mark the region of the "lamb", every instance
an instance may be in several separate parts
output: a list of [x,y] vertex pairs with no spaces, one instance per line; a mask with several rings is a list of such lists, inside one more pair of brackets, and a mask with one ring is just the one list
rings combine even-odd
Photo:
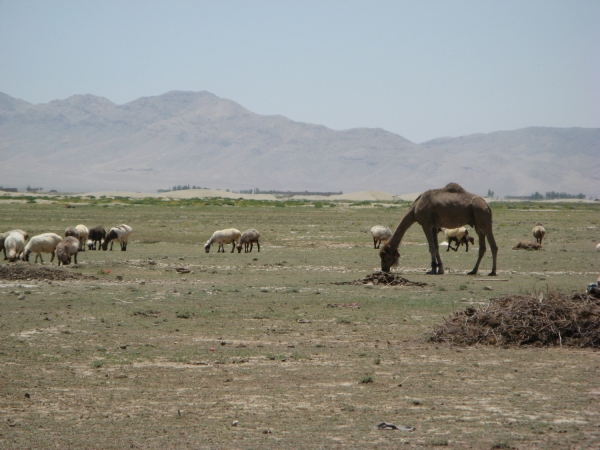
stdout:
[[70,236],[74,237],[78,240],[79,240],[80,234],[79,230],[76,229],[78,228],[71,226],[70,226],[66,228],[65,233],[65,237],[69,237]]
[[88,238],[89,233],[89,229],[84,225],[80,224],[75,227],[79,232],[79,243],[80,241],[79,251],[85,251],[85,245]]
[[79,247],[79,241],[76,237],[72,236],[68,236],[59,243],[56,248],[56,254],[59,267],[61,264],[66,265],[71,264],[71,258],[74,257],[75,264],[77,264],[77,255]]
[[210,248],[213,243],[218,243],[218,252],[225,252],[224,248],[224,244],[232,243],[233,244],[231,253],[233,253],[237,243],[238,245],[241,238],[241,233],[239,230],[231,228],[232,229],[217,230],[219,231],[214,232],[210,239],[206,243],[204,246],[206,253],[210,253]]
[[541,223],[537,223],[535,227],[532,230],[533,235],[536,240],[538,244],[542,245],[542,241],[545,235],[546,231],[542,225]]
[[88,244],[89,250],[96,250],[96,249],[100,250],[101,243],[106,237],[106,231],[102,225],[89,229],[89,234],[88,238],[92,241],[92,245],[90,248]]
[[460,240],[457,245],[457,248],[464,244],[466,247],[466,252],[468,252],[469,243],[471,243],[473,246],[475,241],[473,237],[468,235],[464,235]]
[[110,249],[112,252],[113,242],[115,239],[120,243],[121,251],[126,251],[127,247],[128,239],[133,231],[131,227],[125,224],[122,224],[118,226],[111,228],[104,239],[101,245],[102,249],[106,251],[108,247],[108,243],[112,244]]
[[259,241],[260,233],[255,229],[249,229],[242,233],[238,246],[237,244],[238,253],[241,253],[242,248],[242,244],[244,245],[244,249],[245,253],[251,252],[253,247],[253,243],[256,243],[258,248],[258,252],[260,252],[260,245]]
[[391,231],[388,227],[377,225],[371,228],[370,232],[373,238],[374,246],[375,250],[376,249],[380,248],[381,242],[386,242],[393,236]]
[[36,253],[35,262],[37,264],[38,256],[42,264],[43,261],[41,253],[51,253],[51,263],[53,262],[55,255],[55,250],[58,244],[62,241],[62,237],[54,233],[45,233],[35,236],[33,236],[25,248],[22,259],[25,261],[29,261],[29,255],[32,253]]
[[[452,229],[443,228],[439,228],[438,232],[442,231],[444,234],[448,243],[447,252],[451,249],[456,252],[459,248],[461,239],[465,236],[468,236],[468,230],[464,227],[460,227]],[[456,242],[456,248],[451,247],[452,242]],[[468,245],[465,240],[465,244],[467,244],[467,252],[468,250]]]
[[538,243],[534,242],[530,240],[523,240],[518,243],[511,249],[515,250],[518,249],[535,250],[539,250],[542,246]]
[[23,251],[25,246],[25,242],[24,235],[17,231],[14,231],[7,236],[4,240],[5,251],[8,250],[8,262],[15,262]]
[[0,233],[0,248],[4,253],[4,260],[8,259],[4,242],[7,236],[8,237],[12,232],[17,232],[23,235],[25,242],[29,237],[29,236],[27,232],[22,230],[16,229],[14,230],[8,231],[4,233]]

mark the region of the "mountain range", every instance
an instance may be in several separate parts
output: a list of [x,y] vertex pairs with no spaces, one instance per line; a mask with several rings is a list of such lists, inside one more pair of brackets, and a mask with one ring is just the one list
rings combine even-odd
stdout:
[[270,116],[253,113],[235,102],[206,92],[173,91],[163,95],[143,98],[121,105],[93,95],[78,95],[44,104],[34,104],[0,93],[0,186],[23,188],[27,185],[72,192],[107,190],[151,191],[186,184],[213,188],[309,191],[357,191],[374,189],[400,194],[440,187],[454,180],[472,192],[484,195],[490,189],[498,195],[528,195],[534,192],[555,191],[600,196],[600,128],[554,128],[536,127],[457,137],[444,137],[417,144],[383,129],[362,128],[335,130],[319,125],[297,122],[278,115]]

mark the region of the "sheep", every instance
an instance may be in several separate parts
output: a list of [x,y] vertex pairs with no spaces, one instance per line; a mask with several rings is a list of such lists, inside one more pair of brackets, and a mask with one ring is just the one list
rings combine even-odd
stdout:
[[79,247],[79,241],[76,237],[72,236],[68,236],[59,243],[56,248],[56,254],[59,267],[61,264],[66,265],[71,264],[71,259],[73,256],[75,264],[77,264],[77,255]]
[[241,233],[239,230],[231,228],[232,229],[217,230],[219,231],[214,232],[210,239],[206,243],[204,246],[206,253],[210,253],[210,248],[213,243],[218,243],[218,252],[225,252],[224,248],[224,244],[232,243],[233,244],[231,253],[233,253],[237,243],[238,245],[241,238]]
[[70,226],[65,229],[65,234],[64,232],[65,237],[69,237],[70,236],[75,237],[78,241],[80,237],[80,233],[78,229],[77,231],[77,228],[72,226]]
[[537,223],[535,227],[532,230],[533,235],[536,240],[538,244],[542,245],[542,241],[545,235],[546,231],[542,225],[541,223]]
[[23,235],[25,242],[29,237],[29,236],[27,232],[22,230],[16,229],[14,230],[8,231],[4,233],[0,233],[0,248],[4,253],[4,260],[8,259],[5,246],[4,247],[4,242],[7,236],[8,237],[12,232],[17,232]]
[[131,227],[125,224],[122,224],[118,226],[111,228],[102,242],[101,246],[104,251],[106,251],[108,247],[108,243],[112,244],[110,249],[112,252],[113,242],[115,239],[120,243],[121,251],[126,251],[127,247],[128,239],[133,231]]
[[599,251],[600,251],[600,243],[596,246],[596,250]]
[[89,229],[89,234],[88,238],[92,241],[92,247],[88,246],[90,250],[96,250],[96,249],[100,250],[102,240],[104,240],[106,236],[106,231],[102,225]]
[[79,251],[85,251],[85,245],[88,238],[89,233],[89,229],[84,225],[80,224],[75,227],[79,232],[79,243],[80,241]]
[[464,235],[460,240],[457,245],[457,248],[464,244],[466,247],[466,252],[468,252],[469,243],[472,243],[470,244],[474,245],[475,241],[473,237],[468,235]]
[[25,261],[29,261],[29,255],[32,253],[36,253],[35,262],[37,264],[38,256],[42,264],[43,261],[41,253],[51,253],[51,263],[53,262],[55,255],[55,250],[58,244],[62,241],[62,237],[54,233],[45,233],[35,236],[33,236],[25,248],[22,259]]
[[519,242],[512,248],[514,250],[519,249],[534,250],[538,250],[542,247],[539,243],[529,240],[523,240]]
[[374,246],[375,250],[379,248],[382,241],[385,243],[392,237],[392,232],[388,227],[377,225],[371,228],[370,232],[373,238]]
[[23,251],[25,246],[25,242],[24,235],[19,232],[14,231],[5,238],[4,243],[5,250],[8,250],[8,262],[15,262]]
[[[460,227],[452,229],[443,228],[439,228],[438,232],[442,231],[444,234],[448,243],[447,253],[451,249],[456,252],[459,248],[461,239],[465,236],[468,236],[468,230],[464,227]],[[456,248],[452,248],[451,243],[456,241]],[[468,250],[468,246],[467,242],[464,243],[467,244],[467,252]]]
[[237,244],[238,253],[241,253],[242,248],[242,244],[244,245],[244,249],[245,253],[251,252],[253,247],[253,243],[256,243],[258,248],[258,252],[260,252],[260,245],[259,241],[260,233],[255,229],[249,229],[242,233],[238,246]]

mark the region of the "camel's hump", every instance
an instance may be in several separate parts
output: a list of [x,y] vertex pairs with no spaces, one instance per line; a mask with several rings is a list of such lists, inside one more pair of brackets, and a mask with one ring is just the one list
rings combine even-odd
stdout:
[[466,191],[459,184],[455,183],[448,183],[444,188],[440,189],[445,192],[456,193],[466,193]]

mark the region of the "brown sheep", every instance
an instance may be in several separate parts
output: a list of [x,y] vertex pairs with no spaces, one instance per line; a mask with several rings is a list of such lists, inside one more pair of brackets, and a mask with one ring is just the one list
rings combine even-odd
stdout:
[[536,240],[538,244],[542,245],[542,241],[546,233],[546,231],[542,225],[541,223],[537,223],[535,227],[532,230],[533,235]]
[[538,243],[534,242],[530,240],[523,240],[516,244],[513,248],[513,250],[520,249],[533,250],[537,250],[541,249],[542,246]]
[[258,252],[260,252],[260,245],[259,241],[260,233],[255,229],[250,229],[242,233],[240,240],[236,248],[238,249],[238,253],[241,253],[243,243],[244,247],[244,253],[252,252],[253,244],[256,243],[258,248]]
[[89,229],[89,234],[88,238],[92,241],[92,245],[90,249],[96,250],[100,250],[101,243],[105,238],[107,234],[105,228],[101,225]]
[[465,245],[466,247],[466,252],[468,252],[469,244],[474,245],[475,239],[474,241],[474,237],[468,235],[464,235],[458,242],[456,250],[462,245]]
[[75,264],[77,264],[77,255],[79,247],[79,241],[76,237],[72,236],[68,236],[59,243],[56,248],[56,256],[58,261],[58,265],[67,265],[71,263],[71,257],[74,257]]

